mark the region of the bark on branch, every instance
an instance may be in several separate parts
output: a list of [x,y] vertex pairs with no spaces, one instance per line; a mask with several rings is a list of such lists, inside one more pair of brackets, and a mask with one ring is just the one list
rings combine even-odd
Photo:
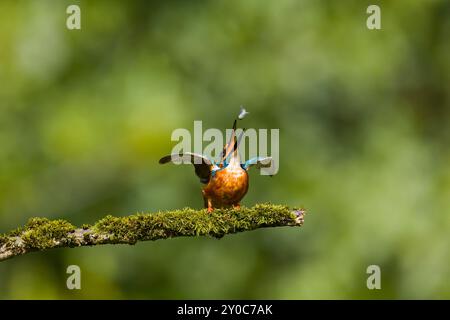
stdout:
[[299,226],[303,224],[305,211],[301,209],[291,209],[285,206],[268,204],[260,204],[250,208],[243,207],[239,210],[229,209],[217,209],[210,213],[205,210],[186,209],[148,214],[138,214],[125,217],[119,217],[107,216],[93,225],[83,225],[80,229],[65,220],[51,220],[44,218],[31,218],[25,226],[0,236],[0,261],[35,251],[41,251],[54,248],[88,246],[107,244],[134,244],[138,241],[144,241],[186,236],[208,236],[220,238],[228,234],[253,230],[259,228],[285,226]]

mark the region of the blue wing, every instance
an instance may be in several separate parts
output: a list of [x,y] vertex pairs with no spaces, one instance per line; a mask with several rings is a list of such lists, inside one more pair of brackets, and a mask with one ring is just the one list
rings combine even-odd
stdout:
[[246,161],[243,165],[242,163],[242,167],[244,170],[248,170],[250,167],[255,166],[257,169],[270,167],[272,163],[272,157],[256,157]]

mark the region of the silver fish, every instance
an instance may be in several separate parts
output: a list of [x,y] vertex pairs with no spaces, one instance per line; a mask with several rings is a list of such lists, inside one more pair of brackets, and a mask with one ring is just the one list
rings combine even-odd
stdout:
[[241,120],[248,114],[249,114],[243,106],[240,107],[240,112],[238,116],[238,119]]

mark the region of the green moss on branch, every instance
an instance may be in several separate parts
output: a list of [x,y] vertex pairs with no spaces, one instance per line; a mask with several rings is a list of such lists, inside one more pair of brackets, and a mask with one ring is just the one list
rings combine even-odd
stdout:
[[104,244],[134,244],[138,241],[144,241],[186,236],[208,236],[220,238],[227,234],[253,230],[258,228],[284,226],[299,226],[303,224],[305,211],[300,209],[290,209],[286,206],[269,204],[260,204],[250,208],[243,207],[239,210],[231,209],[217,209],[210,213],[205,210],[186,209],[146,214],[139,214],[123,217],[107,216],[91,226],[87,225],[77,228],[65,220],[49,220],[45,218],[31,218],[23,228],[19,228],[7,234],[0,235],[0,261],[30,252],[62,247],[90,246]]

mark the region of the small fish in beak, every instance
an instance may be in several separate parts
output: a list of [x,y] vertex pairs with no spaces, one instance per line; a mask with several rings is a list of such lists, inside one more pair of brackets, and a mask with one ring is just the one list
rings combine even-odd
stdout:
[[249,114],[243,106],[240,107],[240,112],[238,116],[238,119],[241,120],[248,114]]

